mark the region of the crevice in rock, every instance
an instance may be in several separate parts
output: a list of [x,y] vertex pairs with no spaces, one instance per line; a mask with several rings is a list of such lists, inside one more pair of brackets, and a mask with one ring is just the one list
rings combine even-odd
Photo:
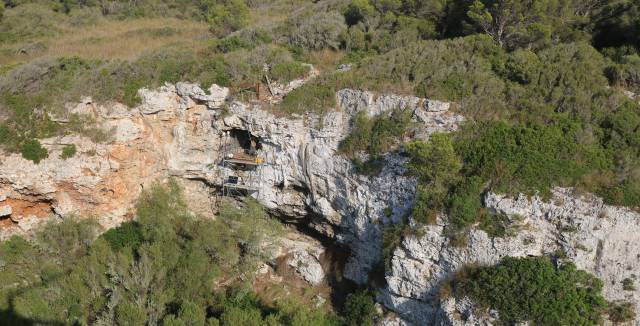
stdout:
[[[351,255],[351,250],[349,247],[315,228],[314,226],[321,221],[323,221],[323,217],[312,211],[308,210],[306,215],[302,218],[286,218],[282,216],[278,216],[282,223],[300,233],[310,237],[318,241],[325,249],[319,258],[319,261],[325,273],[328,286],[332,289],[330,301],[334,309],[338,311],[342,308],[349,293],[353,292],[358,288],[357,284],[343,276],[346,263]],[[332,234],[336,234],[337,228],[331,224]]]
[[4,215],[0,217],[0,228],[6,227],[10,227],[14,225],[19,224],[22,219],[29,217],[44,218],[57,215],[53,208],[52,201],[48,199],[36,198],[27,198],[23,199],[7,198],[0,205],[6,211]]
[[257,136],[253,135],[250,131],[244,129],[234,128],[225,132],[228,136],[225,140],[225,149],[228,153],[233,154],[240,152],[251,155],[255,155],[256,151],[261,149],[262,147],[260,140]]

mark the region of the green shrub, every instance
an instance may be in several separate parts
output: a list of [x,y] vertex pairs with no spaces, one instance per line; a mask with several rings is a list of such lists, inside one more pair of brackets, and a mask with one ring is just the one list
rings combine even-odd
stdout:
[[372,293],[365,290],[360,290],[348,295],[343,310],[344,324],[350,326],[372,326],[376,315],[375,304]]
[[404,223],[400,223],[385,227],[383,230],[382,243],[382,257],[384,263],[384,267],[387,269],[391,267],[391,261],[393,257],[393,254],[397,247],[401,244],[403,236],[407,233],[408,229],[407,225]]
[[[411,125],[411,121],[412,111],[402,108],[397,108],[391,112],[382,114],[372,117],[368,117],[366,113],[360,112],[353,118],[351,130],[349,134],[340,144],[339,149],[339,153],[344,154],[354,162],[357,170],[361,173],[371,175],[378,174],[384,163],[381,155],[392,150],[400,144]],[[360,157],[360,153],[366,153],[369,159],[365,162],[361,162]]]
[[292,91],[286,95],[279,107],[282,112],[290,114],[293,113],[315,112],[320,113],[324,112],[330,108],[335,107],[335,93],[338,89],[338,83],[335,77],[329,76],[324,76],[316,79]]
[[133,250],[137,250],[140,245],[142,241],[142,236],[141,231],[139,225],[135,222],[124,222],[119,226],[104,233],[101,237],[110,245],[113,250],[118,251],[124,248],[129,248]]
[[608,310],[607,312],[610,320],[614,323],[623,323],[635,320],[636,316],[634,305],[628,302],[619,301],[615,302],[609,304]]
[[419,181],[416,202],[413,211],[413,215],[416,220],[425,223],[435,223],[436,217],[444,208],[446,198],[450,188],[455,184],[459,178],[459,172],[462,166],[460,159],[456,154],[453,146],[453,142],[450,135],[446,134],[432,134],[429,143],[418,141],[411,142],[405,145],[405,149],[409,154],[411,158],[408,164],[410,171],[418,177]]
[[212,45],[212,47],[216,52],[227,53],[241,49],[251,49],[256,45],[251,44],[246,40],[238,36],[232,36],[226,37],[220,40],[215,40]]
[[346,27],[343,16],[335,11],[320,11],[312,12],[305,12],[288,20],[286,26],[288,40],[289,44],[307,49],[315,50],[328,49],[338,49],[340,46],[340,37],[346,31]]
[[529,126],[516,125],[510,126],[503,123],[490,123],[479,125],[461,136],[456,143],[456,148],[465,163],[463,170],[466,175],[477,175],[484,179],[491,179],[494,191],[513,193],[520,192],[530,194],[537,192],[547,196],[552,185],[563,186],[575,184],[588,172],[609,167],[609,162],[603,150],[595,146],[583,145],[575,141],[578,137],[580,130],[576,124],[567,124],[556,126],[533,125]]
[[474,176],[462,179],[458,184],[456,184],[453,190],[448,196],[447,203],[447,212],[449,220],[455,227],[461,229],[474,223],[479,220],[482,214],[482,202],[481,198],[483,191],[484,185],[481,178]]
[[295,62],[283,62],[275,64],[271,67],[270,71],[273,78],[283,83],[287,83],[293,80],[301,77],[305,75],[310,70],[309,66],[301,63]]
[[527,321],[537,325],[599,325],[602,321],[602,315],[606,310],[607,304],[601,294],[602,282],[592,275],[577,269],[572,263],[567,263],[557,268],[548,258],[542,257],[512,258],[508,257],[495,266],[485,267],[469,266],[457,273],[453,281],[456,296],[468,296],[482,306],[499,310],[500,323],[511,324]]
[[76,153],[77,150],[75,145],[73,144],[69,144],[71,145],[66,145],[63,147],[62,152],[60,156],[63,159],[67,159],[73,157]]
[[207,20],[210,25],[210,31],[215,35],[220,36],[228,34],[230,32],[238,30],[243,27],[248,23],[249,15],[249,9],[244,0],[215,0],[211,1],[206,1],[202,2],[202,6],[207,7],[206,11],[208,15]]
[[242,49],[252,49],[259,45],[272,43],[272,37],[270,33],[261,29],[244,29],[221,39],[217,39],[212,42],[210,46],[210,50],[221,53],[228,53]]
[[40,143],[37,139],[30,139],[21,144],[21,153],[23,158],[30,160],[37,164],[43,159],[48,158],[48,153],[47,149],[42,147]]
[[63,20],[63,16],[52,11],[44,5],[33,3],[26,3],[10,10],[4,10],[4,14],[0,21],[0,43],[12,43],[22,41],[22,42],[40,37],[56,35],[57,29],[56,21]]
[[483,212],[480,217],[480,221],[479,228],[487,233],[489,237],[496,238],[504,237],[513,235],[514,230],[515,229],[511,226],[512,222],[508,216],[504,214],[490,214]]
[[630,278],[625,278],[622,282],[623,286],[623,290],[628,291],[635,291],[636,287],[635,289],[634,281]]

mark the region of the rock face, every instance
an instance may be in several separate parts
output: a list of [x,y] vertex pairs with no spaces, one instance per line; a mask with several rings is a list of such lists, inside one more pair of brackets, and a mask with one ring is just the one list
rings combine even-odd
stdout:
[[291,259],[288,260],[288,265],[296,270],[296,272],[302,276],[306,281],[313,285],[319,285],[324,280],[325,276],[323,268],[320,263],[319,260],[321,252],[317,251],[310,254],[307,250],[297,250],[293,252]]
[[[264,111],[236,102],[229,106],[230,115],[214,123],[214,128],[221,131],[238,130],[246,131],[259,138],[261,146],[260,153],[265,162],[259,169],[260,179],[254,184],[259,190],[257,197],[260,202],[277,214],[291,218],[310,219],[309,226],[330,237],[334,237],[352,249],[352,256],[346,267],[345,276],[358,283],[365,283],[373,266],[379,260],[381,249],[381,230],[380,225],[398,221],[412,205],[416,183],[414,179],[405,175],[404,158],[393,155],[386,156],[386,166],[378,176],[366,177],[355,172],[350,161],[337,154],[339,142],[348,134],[350,118],[361,110],[371,115],[388,113],[397,108],[411,110],[414,120],[421,123],[418,134],[425,137],[436,131],[452,131],[463,118],[445,110],[446,104],[408,96],[380,96],[376,98],[373,93],[349,90],[344,90],[337,93],[338,110],[327,113],[323,118],[310,115],[295,120],[277,117]],[[386,208],[392,208],[391,214],[385,214]],[[226,174],[222,170],[218,175]]]
[[[273,213],[290,222],[302,225],[351,249],[343,274],[347,278],[364,285],[380,259],[383,226],[399,221],[407,215],[414,201],[416,180],[405,173],[406,158],[399,154],[386,154],[383,170],[376,177],[357,174],[350,161],[338,154],[339,143],[348,134],[352,117],[361,111],[370,116],[388,113],[397,108],[409,110],[417,127],[414,138],[427,139],[432,133],[453,131],[464,118],[448,110],[450,104],[409,96],[382,95],[347,89],[336,93],[337,107],[321,117],[311,114],[286,118],[262,109],[259,103],[250,104],[229,100],[228,90],[214,85],[206,92],[195,84],[179,83],[152,90],[140,89],[141,105],[130,109],[118,103],[94,104],[88,97],[72,108],[71,112],[90,116],[113,137],[105,143],[96,143],[85,137],[69,136],[42,140],[50,155],[37,166],[14,153],[0,157],[0,241],[14,234],[31,234],[41,223],[69,215],[97,215],[104,228],[113,227],[133,216],[134,203],[143,189],[158,180],[176,176],[183,185],[190,209],[202,216],[213,216],[220,187],[235,172],[220,162],[229,155],[228,144],[254,143],[260,162],[253,177],[244,181],[257,191],[250,193]],[[444,233],[444,221],[424,227],[421,236],[407,236],[395,251],[386,278],[388,284],[377,299],[401,317],[387,318],[381,324],[388,325],[490,325],[496,316],[489,312],[476,313],[471,300],[437,299],[439,284],[467,263],[495,264],[506,256],[542,255],[562,250],[578,267],[592,272],[604,281],[606,299],[624,299],[638,306],[639,290],[625,291],[621,282],[640,269],[639,214],[625,209],[603,205],[598,198],[576,196],[568,189],[555,189],[553,200],[546,202],[539,198],[512,198],[490,193],[485,199],[487,209],[509,215],[520,230],[513,237],[492,239],[482,230],[472,230],[467,244],[461,248],[451,245]],[[287,248],[287,264],[311,284],[321,284],[325,278],[320,257],[322,251],[293,245]],[[62,149],[67,144],[76,144],[78,154],[65,160],[60,157]],[[282,88],[283,93],[302,84],[301,80]],[[57,121],[65,122],[65,117],[56,117]]]
[[391,272],[387,276],[388,287],[380,299],[391,309],[410,321],[438,325],[480,325],[491,324],[490,320],[476,316],[469,302],[457,302],[453,298],[439,303],[437,295],[440,284],[465,264],[473,263],[493,265],[506,256],[537,256],[554,253],[560,250],[579,268],[598,276],[604,283],[603,294],[607,300],[626,300],[635,305],[637,314],[640,290],[624,290],[622,282],[627,278],[633,279],[640,268],[640,244],[637,240],[640,229],[640,214],[628,209],[604,205],[601,200],[592,196],[580,196],[565,188],[556,188],[553,192],[553,198],[547,202],[538,197],[528,198],[522,195],[516,198],[490,193],[484,198],[488,210],[509,215],[519,229],[513,237],[491,239],[483,230],[472,230],[467,244],[462,249],[451,245],[443,232],[444,225],[433,225],[424,227],[424,235],[420,237],[410,236],[404,239],[401,246],[394,253]]
[[[187,179],[198,178],[207,173],[207,165],[217,162],[218,144],[215,143],[216,135],[211,127],[215,112],[190,97],[180,97],[174,85],[166,85],[155,91],[142,89],[139,93],[143,101],[140,106],[130,109],[118,103],[94,104],[89,98],[73,108],[73,112],[93,117],[103,129],[111,134],[111,140],[105,143],[96,143],[85,137],[75,136],[56,137],[42,140],[43,145],[49,152],[49,157],[37,165],[24,159],[18,154],[4,155],[0,160],[0,192],[12,210],[11,221],[0,219],[0,239],[5,239],[14,234],[30,234],[32,229],[56,216],[77,215],[97,215],[105,228],[113,227],[130,217],[135,201],[144,187],[170,176],[178,176]],[[77,149],[77,155],[63,160],[60,156],[63,147],[73,143]],[[214,98],[209,101],[214,102],[219,98]]]
[[[351,248],[352,255],[346,267],[345,276],[359,283],[366,282],[373,265],[379,261],[381,242],[381,225],[399,220],[411,208],[416,180],[405,175],[404,158],[396,155],[387,155],[387,165],[377,177],[367,177],[354,173],[351,162],[337,154],[339,142],[348,134],[351,117],[362,110],[370,115],[385,114],[397,108],[409,109],[418,125],[417,137],[426,138],[432,132],[455,130],[462,117],[448,111],[448,104],[409,96],[375,95],[369,92],[343,90],[336,94],[338,107],[322,117],[311,115],[293,118],[282,118],[261,109],[259,104],[251,105],[239,102],[229,102],[223,118],[220,108],[228,96],[228,90],[214,85],[207,94],[196,84],[180,83],[153,90],[141,89],[139,93],[142,103],[132,110],[116,103],[97,105],[87,98],[73,108],[74,113],[89,115],[113,133],[112,141],[99,145],[81,137],[48,138],[42,142],[51,154],[37,166],[16,154],[3,157],[0,167],[0,190],[10,198],[44,206],[37,214],[15,207],[12,215],[26,217],[0,229],[0,238],[6,238],[12,234],[25,233],[50,216],[96,214],[107,228],[117,225],[131,215],[133,204],[143,188],[157,180],[173,176],[189,180],[198,180],[217,188],[233,171],[219,165],[227,143],[235,141],[239,134],[257,139],[260,146],[257,154],[264,160],[251,184],[259,190],[253,195],[274,213],[298,223],[303,223],[328,237],[334,238]],[[199,186],[188,183],[192,209],[202,213],[215,204],[205,196],[197,196]],[[75,144],[79,154],[65,160],[60,157],[61,148],[67,144]],[[313,283],[320,278],[314,269],[300,274],[311,275],[309,281]],[[299,261],[311,261],[301,253]],[[294,89],[296,85],[289,85],[282,92]]]

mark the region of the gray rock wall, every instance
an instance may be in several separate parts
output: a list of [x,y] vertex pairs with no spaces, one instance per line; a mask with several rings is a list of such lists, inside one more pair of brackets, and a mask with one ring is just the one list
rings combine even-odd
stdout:
[[518,227],[517,233],[511,237],[491,239],[484,231],[476,229],[471,231],[468,242],[464,247],[458,248],[450,244],[444,233],[442,221],[437,225],[424,226],[424,236],[409,236],[394,253],[391,270],[387,277],[388,287],[379,298],[390,308],[403,317],[418,324],[433,325],[478,325],[491,324],[490,320],[473,313],[467,302],[457,303],[454,298],[441,303],[437,295],[440,283],[450,277],[463,265],[472,263],[493,265],[506,256],[524,257],[546,255],[562,250],[577,267],[590,272],[599,277],[604,283],[603,294],[607,300],[627,300],[636,306],[636,313],[640,313],[638,302],[640,295],[639,287],[632,291],[624,291],[622,281],[626,278],[635,279],[640,271],[640,214],[625,208],[604,205],[600,199],[590,195],[581,196],[566,188],[556,188],[553,192],[553,198],[546,202],[538,197],[528,198],[522,195],[516,198],[490,193],[486,196],[485,201],[488,209],[511,216]]

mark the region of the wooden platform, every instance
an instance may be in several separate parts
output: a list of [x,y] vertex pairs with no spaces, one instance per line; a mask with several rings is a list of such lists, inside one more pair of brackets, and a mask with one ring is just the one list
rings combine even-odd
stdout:
[[224,183],[223,186],[226,188],[231,188],[244,190],[249,191],[257,191],[257,188],[241,184],[228,183]]
[[261,164],[261,160],[259,157],[250,155],[242,152],[238,152],[240,153],[234,153],[232,158],[224,158],[224,161],[230,163],[236,164],[253,165],[259,165]]

